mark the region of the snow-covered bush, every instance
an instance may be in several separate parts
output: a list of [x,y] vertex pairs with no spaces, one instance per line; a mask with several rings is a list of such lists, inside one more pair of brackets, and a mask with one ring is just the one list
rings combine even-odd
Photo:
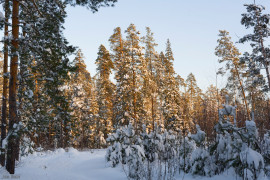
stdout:
[[262,155],[259,153],[260,151],[258,143],[258,135],[256,125],[254,121],[246,121],[246,126],[242,128],[239,128],[227,121],[223,123],[223,122],[219,121],[215,128],[216,128],[217,134],[216,143],[212,147],[210,152],[213,156],[215,158],[215,162],[217,166],[217,174],[219,174],[232,167],[233,167],[236,173],[241,177],[245,179],[258,179],[264,172],[264,161]]
[[237,173],[242,177],[247,180],[256,179],[264,175],[264,161],[263,157],[259,152],[261,151],[259,146],[258,143],[258,134],[255,122],[253,121],[246,121],[246,127],[242,129],[239,133],[239,135],[243,141],[240,154],[239,153],[240,164],[234,165]]
[[197,124],[196,126],[197,132],[196,134],[192,134],[191,137],[196,143],[196,149],[191,153],[191,157],[190,161],[191,167],[190,172],[193,174],[205,176],[212,176],[215,168],[215,166],[207,149],[205,149],[205,137],[206,135],[204,131],[203,132]]
[[261,147],[262,147],[262,154],[264,158],[266,168],[265,169],[268,176],[270,176],[270,130],[268,130],[264,135]]
[[31,154],[35,151],[34,148],[34,142],[30,140],[32,139],[29,138],[24,136],[21,141],[20,150],[20,155],[23,156],[28,156],[26,155]]
[[[227,96],[226,105],[223,105],[224,109],[219,110],[219,121],[215,128],[217,135],[215,143],[211,145],[210,149],[210,153],[215,161],[217,168],[215,173],[219,174],[233,167],[236,173],[237,174],[245,179],[257,179],[264,174],[264,161],[263,156],[259,153],[261,150],[258,141],[258,134],[255,122],[253,117],[251,121],[246,121],[246,126],[240,128],[236,126],[236,120],[235,107],[229,106],[228,103],[228,98]],[[231,124],[229,116],[233,116],[234,124]],[[223,118],[227,115],[227,119]]]
[[[215,160],[215,164],[217,165],[216,173],[219,174],[230,168],[235,161],[240,159],[236,157],[239,155],[241,149],[242,143],[241,139],[235,132],[236,129],[230,122],[226,121],[225,122],[219,121],[217,125],[215,127],[216,133],[217,131],[216,141],[212,146],[210,149],[210,153]],[[240,144],[239,142],[240,139]]]
[[173,135],[173,131],[169,131],[165,130],[163,134],[163,142],[164,150],[162,153],[161,158],[165,166],[165,172],[164,176],[168,178],[166,179],[173,179],[177,170],[177,166],[176,165],[177,161],[176,154],[177,156],[176,137],[174,133]]
[[104,137],[104,133],[100,131],[99,134],[97,134],[96,138],[95,136],[95,141],[97,145],[98,148],[105,148],[107,144],[106,145],[106,141]]
[[179,169],[187,173],[191,169],[191,165],[190,161],[192,153],[195,150],[196,146],[195,141],[190,138],[191,134],[188,134],[188,136],[181,139],[181,141],[180,145],[178,149],[179,163]]
[[243,147],[243,149],[240,154],[240,158],[242,166],[243,167],[242,172],[238,173],[246,180],[253,180],[260,179],[258,178],[264,176],[264,160],[261,154],[248,147]]
[[162,169],[161,158],[162,152],[164,152],[163,138],[161,132],[161,127],[158,127],[156,123],[155,122],[155,127],[153,131],[148,134],[146,131],[146,127],[147,126],[143,125],[143,131],[141,134],[141,136],[143,144],[145,154],[146,162],[145,166],[147,166],[147,168],[145,168],[146,174],[145,172],[146,179],[157,179],[157,178],[162,176]]
[[107,141],[111,144],[108,148],[107,150],[106,159],[109,164],[113,167],[120,163],[123,165],[124,171],[127,171],[127,174],[129,178],[136,179],[142,179],[144,169],[143,168],[145,156],[143,147],[142,142],[139,136],[135,135],[135,132],[133,127],[131,123],[127,127],[123,127],[119,129],[115,133],[108,137]]
[[106,159],[106,160],[110,165],[112,167],[114,167],[120,163],[125,163],[125,154],[123,146],[124,146],[124,133],[122,128],[118,129],[117,129],[115,133],[114,133],[110,136],[107,138],[107,142],[111,145],[107,148]]
[[[215,128],[217,134],[215,142],[206,146],[205,136],[205,132],[201,130],[199,126],[196,126],[197,130],[195,134],[188,134],[185,138],[181,132],[167,131],[162,132],[161,128],[156,125],[152,132],[147,133],[145,125],[141,133],[136,134],[131,123],[130,125],[119,129],[106,140],[110,145],[108,148],[106,158],[109,163],[113,167],[120,163],[123,167],[129,179],[174,179],[177,172],[183,171],[186,173],[203,176],[211,176],[234,170],[237,175],[247,180],[252,179],[256,180],[264,176],[265,165],[263,156],[258,152],[261,152],[258,143],[258,135],[256,125],[254,121],[246,121],[246,126],[240,128],[231,123],[226,119],[221,118]],[[262,146],[265,149],[264,156],[269,156],[269,134],[266,134]]]

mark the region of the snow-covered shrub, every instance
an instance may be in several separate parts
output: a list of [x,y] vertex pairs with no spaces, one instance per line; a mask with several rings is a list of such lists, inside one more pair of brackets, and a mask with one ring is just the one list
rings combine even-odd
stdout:
[[[162,176],[162,167],[161,160],[162,152],[164,152],[163,138],[161,132],[161,127],[158,127],[156,123],[155,122],[155,127],[153,131],[148,134],[146,131],[146,128],[144,124],[143,127],[143,131],[141,134],[141,136],[144,148],[146,164],[147,168],[145,168],[146,174],[145,172],[146,179],[157,179],[157,178]],[[157,170],[156,171],[156,172],[153,171]]]
[[[227,113],[231,109],[227,101],[225,107],[219,111],[219,121],[215,128],[217,135],[216,142],[212,145],[210,149],[210,153],[214,159],[217,166],[217,170],[216,173],[219,174],[232,167],[233,167],[237,174],[245,179],[256,179],[264,174],[264,161],[262,155],[258,152],[260,152],[260,148],[258,144],[258,134],[254,118],[250,121],[246,121],[246,126],[241,128],[237,127],[236,124],[235,113]],[[224,119],[224,115],[229,115],[234,117],[234,125],[230,124],[230,118]]]
[[98,148],[105,148],[107,144],[105,138],[104,137],[104,133],[100,131],[98,135],[95,137],[95,141],[97,145]]
[[215,168],[215,166],[207,149],[205,149],[205,135],[206,135],[204,131],[202,131],[198,125],[196,125],[197,131],[197,133],[196,134],[192,134],[191,137],[196,143],[196,149],[191,153],[191,157],[190,161],[191,167],[190,172],[193,174],[205,176],[212,176]]
[[192,152],[195,150],[196,146],[195,141],[190,138],[191,134],[188,134],[188,136],[181,139],[180,147],[178,148],[179,164],[179,169],[182,170],[187,173],[190,170],[191,166],[190,160],[191,158]]
[[164,176],[168,178],[166,179],[172,179],[174,176],[177,170],[177,165],[176,167],[177,159],[176,154],[177,156],[176,137],[174,133],[173,135],[173,131],[169,131],[165,130],[163,134],[163,141],[164,151],[162,152],[161,159],[165,166],[165,172]]
[[246,121],[246,127],[242,129],[239,133],[239,135],[243,141],[240,154],[239,153],[239,157],[240,161],[239,164],[234,164],[236,171],[239,175],[245,179],[249,180],[250,179],[258,179],[259,177],[264,175],[264,161],[263,156],[258,152],[260,152],[260,148],[258,144],[258,134],[255,122],[253,121]]
[[120,163],[125,163],[125,152],[123,147],[124,145],[124,133],[123,128],[120,128],[116,130],[116,132],[111,135],[107,138],[107,142],[111,145],[107,148],[106,158],[106,160],[110,165],[112,167],[114,167]]
[[243,149],[241,153],[240,154],[240,159],[243,166],[242,172],[240,172],[240,175],[246,180],[255,180],[264,175],[264,160],[261,154],[248,147],[243,147]]
[[270,130],[268,130],[264,135],[261,147],[262,147],[262,154],[264,158],[266,169],[265,169],[268,176],[270,176]]
[[242,128],[239,128],[233,125],[229,121],[224,122],[224,123],[220,121],[216,126],[217,136],[216,143],[213,147],[210,152],[212,153],[214,157],[218,168],[217,171],[218,174],[223,172],[231,167],[233,167],[236,173],[241,177],[245,179],[257,179],[260,175],[264,174],[264,161],[262,155],[259,153],[260,151],[258,143],[258,135],[256,125],[254,121],[246,121],[246,126]]
[[216,167],[213,161],[212,161],[211,157],[209,153],[206,149],[202,148],[196,148],[192,153],[190,162],[192,167],[191,167],[190,171],[192,174],[204,176],[212,176],[214,175],[214,171]]
[[137,143],[133,144],[135,145],[130,145],[126,150],[127,161],[126,165],[128,170],[128,174],[129,178],[135,179],[138,180],[143,179],[144,175],[144,162],[145,156],[143,147],[140,141],[140,139],[138,139]]
[[[31,141],[31,139],[25,136],[24,136],[21,141],[20,150],[20,155],[23,156],[28,156],[26,155],[31,154],[35,151],[34,148],[34,143],[35,142]],[[36,149],[39,151],[40,149],[41,148]]]
[[[217,134],[215,142],[209,146],[205,141],[206,134],[201,130],[199,126],[196,126],[197,130],[196,134],[188,134],[185,138],[181,132],[166,131],[162,132],[161,128],[156,125],[152,132],[148,133],[143,125],[143,131],[138,135],[136,135],[132,125],[127,126],[119,129],[107,139],[109,144],[106,157],[108,162],[114,167],[121,162],[129,179],[174,179],[177,171],[183,170],[186,173],[191,173],[195,175],[210,176],[223,173],[225,171],[234,171],[238,176],[242,177],[246,180],[251,179],[259,179],[264,176],[264,170],[265,166],[263,156],[258,152],[261,152],[258,143],[258,135],[256,125],[254,121],[247,121],[245,127],[237,127],[226,119],[221,118],[215,128]],[[268,149],[269,143],[268,139],[269,135],[265,134],[265,139],[262,146],[267,150],[263,153],[268,154]]]
[[202,131],[199,125],[196,125],[197,134],[196,132],[196,134],[192,134],[191,137],[195,142],[197,146],[201,147],[204,146],[205,137],[206,135],[204,131]]
[[124,171],[127,171],[127,174],[129,178],[136,179],[142,179],[143,174],[143,168],[145,156],[143,147],[142,142],[139,136],[135,135],[135,132],[133,127],[131,123],[127,127],[123,127],[119,129],[115,133],[108,137],[107,141],[111,144],[108,148],[107,150],[106,159],[109,164],[113,167],[120,163],[123,165]]
[[[216,142],[211,146],[210,151],[210,153],[215,160],[215,164],[217,165],[216,172],[218,174],[219,174],[230,168],[230,167],[237,158],[238,154],[240,153],[241,147],[242,145],[240,137],[237,137],[237,133],[234,132],[235,128],[230,122],[226,121],[225,122],[219,121],[217,125],[215,127],[216,133],[217,131]],[[240,140],[240,144],[236,142],[238,142],[238,140]]]

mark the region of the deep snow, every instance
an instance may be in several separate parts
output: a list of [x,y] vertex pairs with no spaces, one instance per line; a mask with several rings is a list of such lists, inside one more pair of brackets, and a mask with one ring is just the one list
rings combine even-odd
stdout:
[[[35,153],[27,157],[23,157],[17,166],[15,175],[12,176],[7,173],[4,168],[0,167],[0,179],[8,179],[31,180],[123,180],[127,179],[120,165],[115,168],[108,167],[106,164],[105,159],[106,150],[102,150],[86,151],[80,152],[72,148],[67,151],[66,153],[64,149],[59,149],[53,152],[52,151],[42,152]],[[183,177],[183,173],[179,176],[177,176],[177,180],[189,180],[193,179],[202,180],[233,180],[237,178],[230,172],[225,172],[224,174],[219,176],[215,176],[211,178],[203,177],[195,177],[188,174]]]

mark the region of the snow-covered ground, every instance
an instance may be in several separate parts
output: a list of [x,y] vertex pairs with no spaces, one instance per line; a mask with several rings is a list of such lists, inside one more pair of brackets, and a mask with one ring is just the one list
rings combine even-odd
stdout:
[[[27,157],[23,157],[20,162],[17,166],[15,175],[11,176],[1,167],[0,170],[0,179],[8,179],[31,180],[123,180],[127,179],[121,167],[113,168],[106,166],[105,160],[105,156],[106,150],[85,151],[81,152],[74,149],[70,149],[67,153],[62,148],[52,152],[51,151],[39,153],[35,153]],[[211,178],[203,177],[195,177],[188,174],[183,177],[183,172],[180,176],[179,174],[176,179],[183,180],[181,179],[188,180],[194,179],[201,180],[233,180],[237,178],[229,172],[223,174],[225,175],[215,176]]]

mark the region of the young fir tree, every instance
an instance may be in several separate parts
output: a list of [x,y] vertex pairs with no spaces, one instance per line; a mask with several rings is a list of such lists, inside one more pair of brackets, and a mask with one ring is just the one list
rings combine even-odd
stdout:
[[113,98],[115,87],[113,86],[115,86],[110,80],[110,74],[112,73],[112,69],[114,68],[109,52],[103,45],[100,45],[97,60],[96,58],[97,70],[97,88],[98,116],[98,123],[97,127],[100,132],[104,133],[104,138],[106,139],[110,133],[111,133],[113,128],[112,124],[113,112]]

